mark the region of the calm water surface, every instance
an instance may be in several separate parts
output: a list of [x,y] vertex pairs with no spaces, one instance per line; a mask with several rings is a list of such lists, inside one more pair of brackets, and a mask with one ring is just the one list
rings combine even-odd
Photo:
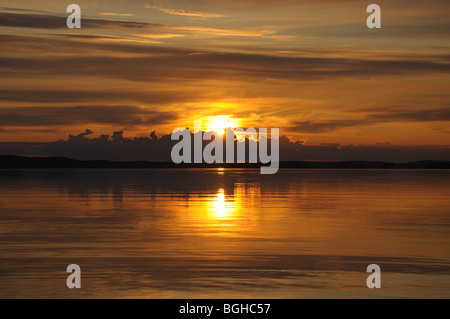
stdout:
[[[335,298],[421,297],[426,298],[450,298],[450,170],[281,170],[275,175],[260,175],[258,170],[216,169],[106,170],[0,170],[0,298],[32,297],[37,298],[112,298],[116,297],[145,298]],[[382,289],[368,289],[366,285],[366,267],[373,263],[380,265],[382,272]],[[66,288],[66,267],[70,264],[80,264],[82,275],[82,289]]]

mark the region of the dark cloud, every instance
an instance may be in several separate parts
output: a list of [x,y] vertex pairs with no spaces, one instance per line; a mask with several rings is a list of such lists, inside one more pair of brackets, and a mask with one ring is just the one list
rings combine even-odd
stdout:
[[366,124],[364,120],[331,120],[327,121],[316,122],[312,121],[294,121],[292,126],[287,129],[289,132],[308,133],[320,133],[333,131],[343,127],[353,126]]
[[[428,61],[393,61],[354,60],[339,58],[330,59],[310,58],[286,58],[253,54],[241,54],[237,53],[221,54],[206,53],[199,55],[179,54],[178,50],[170,55],[156,55],[152,57],[138,57],[84,56],[75,58],[58,56],[29,58],[5,57],[0,57],[0,67],[4,75],[13,76],[25,75],[29,77],[34,76],[64,75],[77,76],[90,76],[117,78],[140,81],[182,80],[206,79],[210,78],[219,79],[269,79],[292,80],[312,80],[340,78],[367,78],[391,75],[401,75],[421,73],[448,73],[450,69],[450,64]],[[154,53],[159,51],[155,48]]]
[[0,10],[4,11],[8,11],[24,13],[40,13],[49,14],[49,12],[47,11],[31,9],[27,8],[27,9],[16,8],[8,7],[0,7]]
[[[393,57],[389,60],[366,60],[337,57],[318,58],[314,57],[287,57],[259,54],[227,53],[208,51],[193,52],[192,50],[157,46],[146,46],[117,42],[99,43],[80,40],[78,36],[65,35],[61,39],[44,37],[25,37],[0,35],[0,43],[7,52],[28,51],[35,53],[45,53],[45,55],[35,55],[31,58],[12,56],[4,56],[0,58],[0,68],[4,76],[15,77],[24,76],[33,77],[55,76],[59,75],[84,77],[88,76],[105,77],[148,82],[165,80],[180,81],[208,79],[245,80],[256,80],[262,81],[271,79],[288,80],[313,80],[346,78],[361,79],[399,75],[437,73],[450,73],[450,66],[441,55],[425,59],[419,54],[416,60],[411,56],[404,60]],[[66,55],[75,52],[80,52],[80,56]],[[119,53],[131,53],[125,57]]]
[[83,133],[80,133],[79,136],[82,137],[83,137],[93,134],[93,131],[92,131],[88,129],[85,129],[87,130]]
[[[172,141],[169,134],[157,137],[154,131],[147,137],[126,138],[123,131],[114,132],[111,136],[105,135],[89,138],[93,134],[89,129],[79,135],[70,135],[68,139],[45,143],[0,143],[0,155],[9,155],[50,156],[62,156],[82,160],[113,160],[126,161],[141,160],[165,162],[171,161],[171,150],[176,141]],[[408,162],[423,160],[450,160],[450,146],[430,145],[395,145],[391,144],[353,145],[342,145],[335,143],[312,145],[306,145],[300,141],[293,141],[286,136],[280,136],[280,161],[287,161],[375,161]]]
[[394,110],[370,114],[366,118],[358,119],[345,119],[321,121],[293,121],[290,126],[286,129],[288,132],[307,133],[321,133],[334,131],[341,128],[362,125],[368,125],[380,123],[395,122],[424,122],[441,121],[443,122],[450,121],[450,108],[439,108],[441,109],[423,110],[412,110],[404,111]]
[[[0,26],[9,27],[31,28],[42,29],[67,29],[66,21],[68,16],[63,16],[48,14],[22,13],[0,12]],[[128,21],[101,19],[82,18],[82,28],[126,28],[139,29],[158,26],[156,24]]]
[[[146,46],[128,42],[120,42],[120,37],[114,36],[70,34],[51,34],[47,36],[21,36],[0,34],[0,42],[3,52],[13,52],[11,53],[23,52],[48,55],[69,55],[73,58],[75,55],[84,57],[92,55],[98,56],[111,55],[119,57],[123,55],[131,56],[136,55],[144,56],[165,55],[169,56],[174,55],[185,55],[193,52],[188,50],[158,46]],[[116,41],[103,42],[91,41],[94,39],[112,39]],[[122,38],[125,40],[130,40],[130,38]]]
[[53,103],[70,102],[74,103],[81,102],[91,103],[102,102],[110,102],[129,101],[153,105],[160,104],[164,104],[188,101],[194,101],[199,99],[199,93],[191,91],[187,92],[170,90],[148,91],[143,92],[135,91],[127,91],[121,92],[116,90],[112,91],[103,91],[99,90],[93,91],[79,91],[75,90],[71,91],[63,90],[28,90],[24,89],[14,90],[4,90],[0,89],[0,100],[36,103]]
[[343,145],[336,143],[313,145],[304,145],[300,143],[295,143],[291,141],[286,137],[282,137],[280,143],[280,159],[285,160],[300,160],[323,161],[378,161],[401,162],[410,162],[424,160],[450,160],[450,146],[430,145],[396,145],[387,143],[383,144],[362,145]]
[[370,118],[375,121],[429,121],[450,121],[450,105],[448,108],[444,108],[428,110],[414,110],[392,111],[388,113],[376,114],[371,115]]
[[159,112],[149,109],[131,106],[67,106],[63,107],[20,107],[0,108],[0,126],[47,126],[94,123],[103,124],[111,124],[132,126],[135,125],[155,125],[169,122],[177,118],[176,114],[169,112]]

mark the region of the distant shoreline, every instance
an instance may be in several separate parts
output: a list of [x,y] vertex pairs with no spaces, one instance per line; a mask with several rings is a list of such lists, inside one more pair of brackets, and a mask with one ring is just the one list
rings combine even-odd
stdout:
[[[61,168],[74,169],[86,169],[93,168],[97,169],[108,168],[118,169],[131,168],[230,168],[260,168],[261,163],[236,163],[208,164],[204,163],[180,164],[176,164],[169,162],[129,161],[118,161],[96,160],[88,161],[76,160],[64,157],[28,157],[5,155],[0,155],[0,169],[13,169],[17,168],[24,169],[57,169]],[[414,162],[398,163],[375,161],[344,161],[326,162],[304,161],[280,161],[280,169],[291,169],[450,169],[450,161],[423,160]]]

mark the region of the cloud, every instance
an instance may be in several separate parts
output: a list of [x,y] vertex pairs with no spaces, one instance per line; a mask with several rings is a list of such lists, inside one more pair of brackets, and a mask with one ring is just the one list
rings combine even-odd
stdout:
[[285,137],[280,138],[280,159],[285,160],[301,160],[324,161],[378,161],[401,162],[410,162],[424,160],[450,160],[450,145],[398,145],[386,143],[372,144],[367,145],[363,144],[355,145],[344,145],[336,143],[331,143],[315,145],[306,145],[294,142]]
[[326,121],[322,121],[318,122],[310,121],[294,121],[291,126],[287,129],[288,132],[307,133],[321,133],[333,131],[341,128],[350,126],[361,125],[365,124],[365,120],[330,120]]
[[99,89],[90,91],[86,90],[32,90],[22,89],[8,90],[0,89],[0,100],[19,102],[42,103],[81,103],[92,103],[117,102],[121,101],[128,102],[143,103],[149,105],[169,104],[190,101],[197,101],[200,97],[198,92],[189,90],[187,93],[181,89],[177,91],[173,90],[164,90],[132,91],[131,90],[125,91],[116,90],[114,91],[108,91]]
[[129,17],[134,16],[134,14],[126,13],[120,13],[106,12],[102,12],[97,15],[104,16],[112,16]]
[[277,33],[275,30],[261,29],[225,28],[202,27],[198,26],[165,26],[169,29],[178,31],[187,32],[191,35],[199,37],[214,37],[218,36],[247,37],[260,37],[270,35],[274,35]]
[[[151,23],[130,21],[84,18],[82,20],[82,28],[113,28],[136,29],[164,29],[169,31],[173,30],[183,32],[187,32],[192,35],[205,37],[220,36],[240,36],[244,37],[270,35],[276,34],[276,31],[272,30],[249,29],[235,28],[221,28],[194,26],[178,26],[155,24]],[[11,27],[46,29],[67,29],[66,21],[67,17],[51,14],[20,13],[0,12],[0,26]],[[105,13],[102,15],[115,15],[112,13]]]
[[[123,131],[117,131],[110,135],[102,135],[98,137],[90,137],[94,133],[88,129],[77,135],[69,135],[69,139],[45,143],[0,143],[0,154],[39,156],[62,156],[82,160],[113,160],[128,161],[141,160],[165,162],[171,162],[171,150],[176,141],[172,141],[169,135],[157,136],[154,131],[147,137],[139,137],[131,138],[125,137]],[[357,145],[343,145],[336,143],[331,143],[315,145],[308,145],[300,141],[294,141],[284,135],[280,137],[280,161],[287,161],[375,161],[408,162],[423,160],[450,160],[450,145],[396,145],[387,143],[383,144]]]
[[18,107],[0,108],[0,126],[49,126],[79,124],[95,123],[100,124],[111,124],[124,126],[145,125],[153,125],[165,123],[176,119],[177,115],[171,112],[158,112],[154,110],[131,106],[81,106],[45,107],[37,106],[35,107]]
[[324,133],[334,131],[342,128],[356,126],[366,126],[380,123],[395,122],[431,122],[435,121],[442,122],[450,121],[450,108],[439,108],[441,109],[421,110],[395,110],[380,112],[369,114],[366,117],[358,119],[344,119],[315,121],[293,121],[290,126],[286,129],[288,132],[305,133]]
[[[68,16],[61,16],[48,13],[49,14],[20,13],[0,12],[0,26],[11,27],[46,29],[67,29],[66,21]],[[159,26],[158,25],[149,23],[128,21],[113,20],[82,18],[82,28],[124,28],[139,29]]]
[[82,138],[85,137],[94,133],[94,132],[89,129],[86,129],[86,131],[82,133],[81,133],[77,136]]
[[427,121],[450,121],[450,107],[446,108],[443,108],[427,110],[393,110],[387,113],[373,114],[369,117],[375,121],[407,121],[405,122],[416,121],[420,122]]
[[[153,24],[105,16],[83,19],[83,27],[100,29],[67,30],[65,24],[66,14],[60,9],[61,15],[20,9],[0,13],[0,25],[8,26],[0,37],[0,71],[1,75],[0,106],[12,111],[10,120],[28,124],[27,114],[18,114],[14,106],[55,107],[56,114],[61,114],[58,108],[119,106],[138,107],[127,116],[124,112],[125,126],[148,120],[148,113],[139,111],[143,105],[152,106],[152,110],[167,112],[160,105],[170,106],[186,121],[196,114],[207,116],[211,114],[235,114],[252,111],[259,115],[255,123],[275,123],[294,132],[321,134],[310,139],[321,142],[327,133],[342,130],[343,135],[336,137],[338,141],[371,140],[390,140],[387,131],[370,125],[388,122],[435,122],[429,124],[401,125],[395,127],[407,130],[423,127],[425,131],[421,141],[445,141],[447,134],[438,135],[434,127],[449,119],[445,96],[441,96],[450,70],[448,50],[442,43],[442,36],[414,41],[403,35],[394,35],[393,30],[407,29],[415,19],[403,19],[394,27],[383,23],[383,29],[369,35],[364,23],[365,13],[362,9],[359,22],[345,20],[344,5],[333,13],[322,4],[315,4],[301,0],[281,1],[280,6],[301,5],[308,9],[293,21],[294,12],[281,8],[267,19],[260,20],[275,4],[264,1],[247,3],[240,1],[208,4],[208,8],[190,3],[173,14],[216,12],[229,15],[227,19],[183,19],[171,17],[156,11],[140,12],[144,3],[130,0],[136,7],[126,7],[142,21],[158,22],[177,21],[177,25]],[[118,13],[117,6],[91,4],[84,12]],[[298,40],[287,43],[274,42],[273,36],[297,36]],[[248,5],[248,14],[235,14],[225,8]],[[86,110],[82,110],[75,125],[94,119]],[[310,42],[303,31],[305,22],[317,37]],[[443,27],[442,20],[423,23],[428,29]],[[406,105],[410,101],[412,108],[381,110],[392,105]],[[349,113],[357,104],[359,109],[369,105],[378,109]],[[17,130],[16,134],[26,137],[32,124]],[[41,123],[60,122],[56,117],[46,113],[49,117]],[[363,35],[359,38],[343,35],[344,30]],[[45,30],[11,29],[12,26],[38,28]],[[409,133],[406,143],[414,143],[416,137]],[[113,124],[117,121],[107,114],[105,119]],[[349,131],[367,135],[351,137]],[[323,36],[334,33],[339,35],[332,39]],[[336,12],[336,19],[323,22]],[[8,138],[16,139],[14,133],[8,132]],[[391,139],[401,141],[399,133]],[[342,28],[334,27],[339,19]],[[387,15],[382,23],[390,21]],[[168,131],[173,123],[164,127]],[[71,122],[62,116],[63,122]],[[119,130],[125,127],[118,123]]]
[[[193,17],[212,18],[224,17],[223,15],[210,13],[204,12],[197,12],[182,10],[168,9],[162,8],[155,6],[150,7],[157,10],[167,14],[181,16]],[[145,7],[150,8],[149,4]]]
[[[287,57],[260,54],[228,53],[209,51],[196,51],[166,47],[128,45],[123,43],[98,43],[68,42],[68,46],[73,46],[75,50],[81,46],[99,52],[105,52],[105,56],[100,54],[92,55],[85,54],[74,59],[72,56],[56,55],[59,50],[53,38],[48,44],[55,55],[35,55],[31,57],[22,57],[16,56],[0,57],[0,67],[4,76],[15,77],[22,75],[29,77],[51,75],[89,76],[118,78],[137,81],[156,82],[166,79],[184,81],[213,78],[217,80],[224,79],[235,79],[263,81],[267,79],[292,80],[300,81],[343,78],[348,79],[369,79],[394,75],[422,74],[439,73],[445,74],[450,72],[450,64],[431,60],[364,60],[341,58]],[[12,37],[0,37],[0,43],[8,43],[19,47],[24,45]],[[36,50],[46,47],[46,43],[44,39],[36,43]],[[134,54],[135,56],[123,57],[113,52]],[[60,49],[65,53],[68,47],[64,46]],[[201,54],[192,55],[193,51]]]
[[434,61],[446,62],[450,62],[450,55],[444,54],[439,55],[435,54],[416,52],[405,50],[382,50],[358,49],[358,46],[342,45],[342,46],[347,48],[339,49],[320,49],[304,48],[301,50],[283,50],[278,52],[281,54],[285,54],[289,56],[298,56],[311,57],[318,56],[323,57],[340,58],[344,57],[358,59],[393,60],[397,59],[404,60],[430,59]]
[[92,42],[107,42],[118,43],[125,42],[134,43],[155,44],[159,44],[163,42],[153,40],[149,40],[140,38],[133,37],[117,36],[95,35],[91,34],[72,34],[70,35],[55,35],[58,36],[64,36],[72,38],[70,39],[88,40]]

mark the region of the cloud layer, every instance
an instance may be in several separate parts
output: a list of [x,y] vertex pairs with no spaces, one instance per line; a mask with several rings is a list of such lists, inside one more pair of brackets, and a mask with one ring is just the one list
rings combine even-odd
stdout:
[[387,143],[413,145],[448,145],[449,106],[450,50],[445,40],[450,33],[448,17],[443,13],[448,6],[447,1],[436,1],[431,7],[419,1],[380,2],[383,12],[382,30],[370,30],[365,26],[366,8],[358,1],[349,0],[340,2],[281,1],[276,3],[264,1],[171,1],[149,4],[145,1],[102,1],[102,5],[82,0],[82,30],[67,30],[65,6],[54,0],[38,7],[30,0],[0,10],[0,44],[2,48],[0,55],[0,141],[51,141],[88,126],[99,134],[123,130],[133,137],[145,136],[150,128],[165,136],[177,127],[192,126],[193,121],[218,116],[238,119],[244,127],[277,127],[292,140],[306,141],[309,146],[335,143],[339,145]]

